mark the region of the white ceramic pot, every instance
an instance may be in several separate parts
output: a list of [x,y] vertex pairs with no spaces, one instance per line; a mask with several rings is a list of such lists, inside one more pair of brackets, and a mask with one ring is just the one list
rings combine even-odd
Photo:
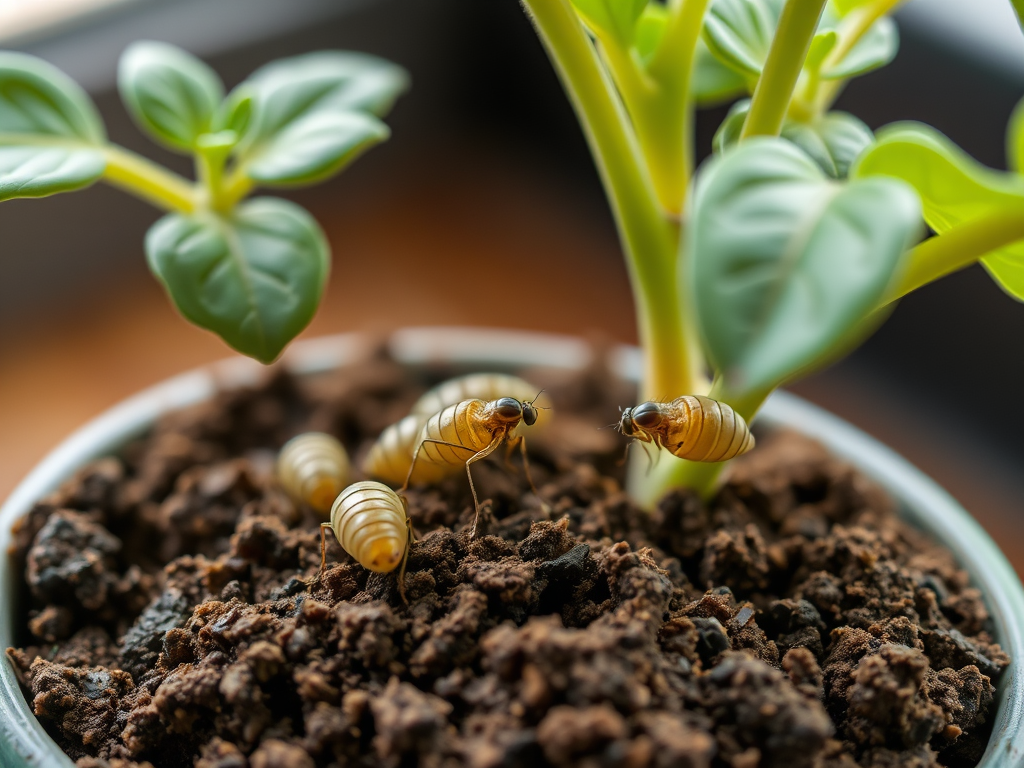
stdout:
[[[979,768],[1024,768],[1024,682],[1021,672],[1024,655],[1024,588],[1003,554],[975,520],[944,490],[893,451],[836,417],[792,395],[780,391],[771,397],[758,417],[761,426],[785,426],[816,439],[888,490],[900,505],[902,517],[950,549],[983,594],[992,618],[995,638],[1013,659],[1000,680],[993,734]],[[52,491],[89,460],[118,451],[127,441],[144,433],[164,413],[208,399],[220,388],[252,383],[261,375],[262,367],[248,359],[235,358],[167,380],[119,404],[74,433],[43,460],[17,488],[0,510],[0,554],[8,551],[12,523],[29,511],[35,501]],[[586,343],[573,338],[521,332],[454,328],[415,328],[394,333],[390,348],[397,359],[413,366],[439,361],[478,369],[497,370],[539,366],[573,369],[586,365],[590,355]],[[22,694],[6,656],[0,663],[0,765],[4,768],[74,768],[74,764],[45,733]],[[334,368],[353,358],[362,343],[358,336],[343,335],[296,343],[284,362],[294,373],[314,373]],[[0,568],[0,650],[14,642],[14,597],[19,576],[7,559]],[[625,378],[636,381],[641,371],[639,349],[624,346],[613,354],[613,367]]]

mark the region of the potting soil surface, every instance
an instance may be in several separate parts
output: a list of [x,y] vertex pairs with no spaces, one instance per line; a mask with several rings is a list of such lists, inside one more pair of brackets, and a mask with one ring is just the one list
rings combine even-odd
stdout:
[[529,490],[520,465],[493,458],[472,468],[484,509],[476,539],[468,538],[473,509],[465,472],[407,495],[418,540],[411,547],[402,602],[396,574],[370,574],[330,541],[327,572],[318,584],[321,517],[291,501],[273,478],[275,451],[292,435],[309,429],[334,433],[357,459],[443,370],[416,375],[378,352],[336,373],[300,381],[279,373],[258,388],[224,393],[212,402],[170,415],[118,457],[97,460],[18,523],[14,556],[24,576],[22,648],[7,650],[37,718],[80,767],[241,768],[442,766],[811,767],[975,765],[988,741],[994,686],[1009,658],[990,638],[984,601],[946,551],[897,519],[891,501],[869,481],[810,441],[788,433],[761,435],[755,451],[733,462],[728,482],[709,506],[687,492],[671,492],[651,515],[635,507],[623,491],[623,438],[606,426],[636,395],[597,363],[583,373],[529,372],[556,411],[549,425],[526,434],[534,479],[548,511]]

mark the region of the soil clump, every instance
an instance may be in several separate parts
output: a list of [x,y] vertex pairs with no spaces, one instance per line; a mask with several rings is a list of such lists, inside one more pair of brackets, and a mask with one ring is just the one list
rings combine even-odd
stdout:
[[671,492],[652,515],[636,509],[622,490],[624,440],[604,425],[635,396],[598,363],[582,373],[523,372],[545,390],[557,415],[542,431],[526,431],[534,480],[551,513],[530,492],[519,467],[493,459],[473,466],[484,510],[476,539],[468,539],[473,507],[464,473],[408,494],[417,540],[411,548],[402,603],[395,574],[368,574],[331,540],[323,582],[308,587],[320,563],[319,517],[291,502],[272,477],[275,452],[290,436],[311,429],[338,435],[357,462],[383,428],[402,417],[423,389],[452,372],[433,369],[417,379],[380,352],[336,373],[300,380],[278,373],[260,387],[223,393],[211,402],[170,415],[120,456],[94,461],[17,525],[14,559],[24,576],[22,648],[8,650],[32,708],[48,732],[82,768],[309,768],[332,766],[550,766],[838,768],[977,764],[989,735],[995,683],[1009,658],[991,639],[984,602],[948,553],[897,519],[891,501],[866,479],[810,441],[788,433],[758,434],[759,447],[733,463],[730,479],[710,505],[685,492]]

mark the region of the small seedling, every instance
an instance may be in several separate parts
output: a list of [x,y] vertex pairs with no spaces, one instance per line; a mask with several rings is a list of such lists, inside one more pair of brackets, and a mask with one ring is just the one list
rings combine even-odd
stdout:
[[[898,48],[897,28],[889,17],[898,0],[522,0],[559,74],[584,129],[616,220],[636,300],[639,336],[646,356],[641,395],[706,395],[729,404],[748,422],[775,388],[843,355],[874,330],[901,296],[978,260],[1009,295],[1024,300],[1024,101],[1011,120],[1008,141],[1011,172],[1001,173],[980,167],[931,127],[912,122],[886,127],[876,135],[858,118],[831,108],[847,80],[891,62]],[[685,485],[709,494],[721,465],[662,460],[650,477],[632,471],[629,489],[640,503],[650,507],[669,486]],[[738,99],[715,136],[713,157],[694,174],[693,117],[695,107]],[[921,242],[923,219],[937,234]]]
[[317,222],[301,206],[275,197],[247,198],[257,188],[289,188],[313,184],[335,175],[369,147],[388,138],[389,130],[380,119],[408,84],[402,68],[375,57],[358,53],[320,52],[274,62],[261,68],[225,96],[223,82],[207,65],[178,48],[153,41],[131,45],[120,58],[118,84],[122,99],[138,126],[167,149],[194,157],[196,175],[194,183],[108,140],[100,116],[86,93],[63,73],[32,55],[0,52],[0,201],[21,197],[39,197],[82,189],[103,180],[170,212],[151,227],[144,242],[149,265],[179,310],[192,323],[214,332],[236,350],[268,364],[310,322],[321,299],[331,261],[328,244]]

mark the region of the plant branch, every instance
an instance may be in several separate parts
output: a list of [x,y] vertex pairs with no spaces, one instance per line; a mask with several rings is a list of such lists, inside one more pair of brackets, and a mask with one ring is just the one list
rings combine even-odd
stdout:
[[906,265],[900,278],[882,302],[882,307],[921,287],[942,277],[971,265],[987,254],[1012,243],[1024,239],[1024,211],[1012,207],[954,227],[943,234],[931,237],[913,248],[906,256]]
[[826,0],[788,0],[784,7],[763,69],[754,91],[750,109],[741,133],[741,140],[759,135],[775,136],[779,134],[801,71],[825,4]]
[[115,145],[108,145],[102,149],[107,164],[104,173],[104,178],[107,182],[143,199],[164,210],[191,214],[197,207],[196,187],[186,179],[141,156]]
[[677,251],[680,227],[664,218],[637,140],[612,81],[568,0],[523,0],[575,109],[596,162],[620,234],[637,303],[639,337],[645,353],[644,397],[657,393],[691,391],[701,366],[698,352],[685,332],[677,285]]
[[[875,1],[855,8],[843,19],[839,29],[839,38],[834,49],[830,52],[823,63],[822,69],[826,71],[841,62],[879,19],[893,11],[904,0],[873,0]],[[836,79],[822,82],[814,102],[814,114],[822,114],[830,108],[845,83],[845,79]]]

